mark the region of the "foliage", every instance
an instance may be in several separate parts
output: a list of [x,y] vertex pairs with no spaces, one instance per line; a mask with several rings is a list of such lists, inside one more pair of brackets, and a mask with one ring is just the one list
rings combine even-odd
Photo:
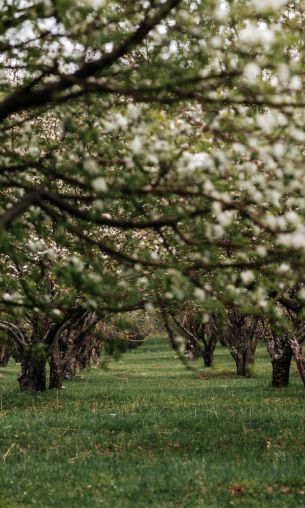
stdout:
[[[305,227],[304,220],[304,47],[302,35],[305,14],[300,2],[276,0],[200,1],[195,0],[87,1],[52,0],[47,2],[2,0],[0,109],[1,173],[1,303],[3,311],[19,315],[29,308],[34,312],[64,313],[77,299],[86,309],[100,313],[122,309],[174,305],[187,299],[199,302],[204,312],[224,312],[225,306],[233,304],[245,312],[266,313],[279,321],[284,320],[277,303],[293,299],[294,308],[301,314],[303,305]],[[45,286],[50,282],[54,290],[51,297]]]

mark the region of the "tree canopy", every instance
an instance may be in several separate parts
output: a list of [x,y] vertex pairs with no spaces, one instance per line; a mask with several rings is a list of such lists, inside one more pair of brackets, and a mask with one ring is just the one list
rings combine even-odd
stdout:
[[16,1],[2,0],[0,27],[0,105],[1,281],[1,311],[19,316],[26,311],[47,312],[57,319],[77,303],[89,311],[101,312],[136,308],[171,307],[192,300],[208,315],[232,305],[248,313],[265,313],[278,320],[282,317],[278,301],[301,314],[305,297],[304,282],[305,243],[304,158],[304,11],[300,2],[276,0],[223,1],[177,0],[139,1],[91,0]]

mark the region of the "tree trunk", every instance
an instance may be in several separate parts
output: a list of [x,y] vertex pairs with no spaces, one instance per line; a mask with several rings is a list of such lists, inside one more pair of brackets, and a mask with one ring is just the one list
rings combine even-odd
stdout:
[[212,367],[213,363],[213,357],[214,349],[208,348],[202,352],[203,362],[204,360],[204,366],[207,367]]
[[62,385],[62,380],[61,361],[59,352],[58,347],[55,347],[51,353],[51,355],[49,361],[50,371],[49,388],[52,389],[61,389]]
[[6,367],[9,361],[10,355],[10,353],[9,348],[4,345],[0,347],[0,367]]
[[223,341],[227,346],[236,364],[236,372],[238,376],[247,377],[251,377],[255,358],[255,353],[258,339],[257,334],[258,318],[254,316],[247,316],[239,313],[234,310],[232,310],[229,315],[227,330],[223,334]]
[[92,342],[92,338],[91,334],[88,334],[88,336],[83,338],[81,342],[80,343],[76,343],[76,356],[78,360],[79,368],[81,370],[86,370],[90,368],[90,362],[92,349],[93,347]]
[[21,360],[21,372],[18,378],[19,383],[21,391],[46,391],[46,358],[43,356],[35,354],[35,352],[29,351],[24,354]]
[[240,351],[234,355],[232,355],[235,361],[236,365],[236,374],[239,376],[245,376],[246,368],[245,362],[245,358],[242,351]]
[[277,336],[272,331],[268,338],[267,349],[269,353],[271,358],[272,368],[272,386],[279,388],[283,387],[288,386],[289,382],[290,367],[291,363],[292,355],[292,349],[289,343],[289,338],[287,334]]
[[305,357],[303,351],[302,353],[302,348],[298,341],[296,339],[292,339],[289,341],[290,347],[291,345],[292,354],[296,363],[300,376],[305,387]]
[[232,350],[230,352],[235,362],[236,366],[236,372],[237,376],[247,377],[251,377],[254,363],[255,352],[256,342],[253,344],[246,344],[248,347],[248,349],[239,349],[235,348]]
[[78,361],[77,357],[77,353],[75,341],[75,334],[71,332],[67,335],[62,342],[60,342],[61,352],[61,361],[62,379],[72,380],[80,370]]
[[234,350],[236,351],[230,351],[233,358],[235,362],[236,366],[236,372],[237,376],[245,376],[246,370],[245,357],[243,353],[243,351],[238,351]]
[[81,355],[81,358],[79,364],[80,370],[86,370],[90,368],[90,355],[91,351],[85,351],[83,355]]
[[213,329],[211,335],[205,338],[205,341],[202,340],[203,344],[202,355],[205,367],[212,367],[214,358],[214,352],[216,347],[217,341],[217,336],[214,330]]
[[95,345],[95,346],[92,351],[91,356],[92,359],[96,366],[96,367],[100,367],[100,358],[101,352],[100,348]]
[[75,356],[71,355],[68,360],[65,364],[63,371],[63,378],[67,380],[71,380],[75,378],[75,377],[79,372],[80,370],[78,362]]
[[289,382],[290,367],[291,363],[292,355],[292,351],[290,347],[286,347],[282,355],[272,360],[272,386],[279,388],[283,387],[288,386]]
[[256,340],[252,340],[251,342],[240,344],[240,347],[234,347],[229,346],[230,352],[235,362],[236,366],[236,372],[237,376],[248,377],[252,376],[253,367],[255,358],[255,353],[257,342]]

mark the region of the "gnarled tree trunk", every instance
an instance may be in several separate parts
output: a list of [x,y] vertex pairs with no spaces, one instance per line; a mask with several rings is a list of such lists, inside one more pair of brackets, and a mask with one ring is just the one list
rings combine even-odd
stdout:
[[236,372],[238,376],[247,377],[251,377],[255,358],[255,353],[257,345],[257,340],[258,340],[256,332],[258,323],[258,318],[254,316],[248,316],[239,314],[236,310],[231,310],[229,316],[229,321],[228,326],[224,334],[222,339],[224,343],[228,348],[236,364]]
[[272,332],[268,339],[267,348],[271,358],[272,368],[272,386],[279,388],[283,387],[288,386],[289,382],[290,368],[292,356],[292,351],[288,336],[287,335],[277,336]]
[[283,387],[288,386],[289,382],[290,368],[292,356],[292,352],[290,347],[285,350],[281,356],[273,360],[272,361],[272,386],[279,388]]
[[96,317],[93,313],[86,312],[74,323],[73,327],[65,332],[62,336],[59,342],[61,361],[62,377],[65,379],[71,380],[82,370],[89,368],[91,356],[94,345],[94,338],[93,331],[98,321]]
[[31,349],[24,352],[21,359],[21,371],[18,380],[20,387],[21,391],[46,391],[46,357],[42,354],[38,353]]
[[207,323],[203,321],[202,317],[191,312],[186,312],[180,320],[172,313],[172,317],[179,331],[186,338],[186,353],[189,360],[194,360],[200,356],[202,357],[205,367],[211,367],[213,363],[214,352],[217,344],[217,329],[215,317],[213,315]]

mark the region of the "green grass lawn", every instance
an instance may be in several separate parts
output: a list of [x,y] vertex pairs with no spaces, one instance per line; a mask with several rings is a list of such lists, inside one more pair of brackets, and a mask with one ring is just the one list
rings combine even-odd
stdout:
[[208,507],[296,507],[305,505],[305,443],[304,412],[305,392],[294,368],[291,377],[291,386],[280,391],[270,387],[271,366],[264,349],[258,350],[254,379],[237,379],[234,374],[234,366],[227,349],[217,348],[214,369],[200,369],[200,375],[186,370],[174,357],[165,340],[150,338],[142,348],[122,356],[119,362],[112,362],[108,370],[94,368],[76,381],[65,383],[65,389],[36,395],[18,393],[15,365],[1,371],[0,388],[0,508],[33,506],[44,507]]

